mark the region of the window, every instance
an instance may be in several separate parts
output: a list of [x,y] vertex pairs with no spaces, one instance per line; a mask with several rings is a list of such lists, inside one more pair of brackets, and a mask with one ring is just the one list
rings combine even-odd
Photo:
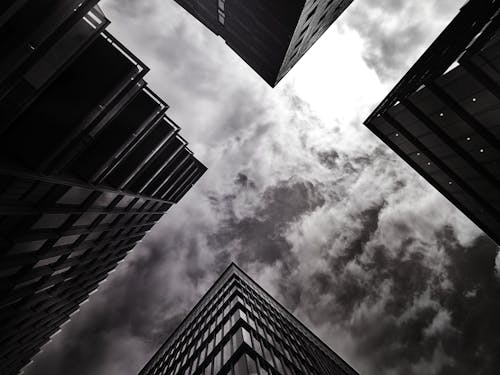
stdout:
[[198,357],[197,362],[197,363],[201,364],[203,362],[204,358],[205,348],[203,348]]
[[136,198],[132,196],[123,196],[116,206],[116,207],[121,208],[125,208]]
[[309,28],[309,24],[305,26],[301,32],[299,37],[302,38],[302,37],[308,29]]
[[86,212],[87,213],[83,213],[80,217],[74,224],[74,226],[89,226],[99,215],[98,213]]
[[276,368],[277,369],[279,373],[283,373],[283,368],[280,359],[273,350],[272,352]]
[[32,229],[42,229],[57,228],[61,226],[69,217],[69,215],[67,214],[44,214],[32,227]]
[[58,204],[79,205],[83,203],[90,195],[93,192],[90,190],[78,187],[73,187],[67,191],[57,202]]
[[86,241],[90,241],[95,240],[101,236],[103,232],[97,231],[95,231],[91,233],[86,237]]
[[224,12],[219,9],[218,12],[218,16],[219,24],[220,22],[223,26],[225,23],[225,16]]
[[246,329],[242,327],[242,329],[241,327],[243,340],[247,345],[249,345],[251,348],[252,346],[251,338],[249,333]]
[[255,360],[251,357],[247,355],[245,355],[246,357],[248,369],[248,374],[251,375],[258,375],[257,366]]
[[239,329],[233,334],[232,338],[233,344],[233,351],[236,351],[241,345],[243,341],[243,337],[241,329]]
[[60,238],[55,244],[55,246],[69,245],[73,243],[78,239],[79,235],[72,235],[70,236],[65,236]]
[[60,274],[65,272],[71,268],[71,266],[66,266],[68,267],[65,267],[61,269],[60,269],[53,273],[53,276]]
[[230,320],[229,318],[224,324],[224,335],[226,335],[229,331],[231,327]]
[[260,341],[253,335],[254,348],[258,354],[262,357],[264,357],[263,352],[262,350]]
[[247,375],[247,371],[245,357],[246,356],[242,356],[234,366],[234,375]]
[[240,318],[244,320],[245,321],[247,321],[247,316],[245,312],[241,310],[239,310],[240,314]]
[[213,349],[214,343],[214,339],[212,338],[209,342],[207,348],[207,356]]
[[74,251],[72,252],[68,258],[72,258],[77,257],[83,254],[87,249],[80,249],[82,250]]
[[268,345],[263,344],[262,347],[263,347],[264,357],[268,362],[272,364],[273,362],[270,350],[269,349],[267,346]]
[[103,192],[99,197],[93,204],[93,206],[97,207],[101,207],[104,208],[108,207],[111,202],[116,198],[116,194],[114,193],[107,192]]
[[99,223],[102,224],[107,224],[111,223],[116,219],[117,215],[118,214],[109,214],[104,217],[104,219]]
[[223,26],[225,23],[225,0],[218,0],[218,16],[219,24],[220,22]]
[[317,6],[315,6],[309,13],[306,19],[307,22],[314,14],[316,12]]
[[197,368],[196,364],[195,362],[191,364],[190,369],[190,370],[186,372],[186,374],[193,375],[195,372]]
[[268,375],[269,373],[266,369],[261,366],[260,367],[260,375]]
[[39,267],[47,265],[54,263],[58,260],[60,256],[58,255],[56,256],[45,259],[43,259],[37,262],[35,266],[35,267]]
[[219,328],[219,329],[216,334],[215,341],[215,345],[218,345],[221,340],[222,336],[222,328]]
[[206,367],[204,371],[204,375],[211,375],[212,373],[212,363],[210,362]]
[[219,350],[214,359],[214,366],[213,370],[214,374],[218,374],[219,370],[220,372],[222,356],[222,352]]
[[223,361],[224,363],[228,361],[230,358],[232,354],[231,341],[232,340],[228,340],[225,344],[223,348]]
[[35,251],[41,248],[41,246],[47,241],[45,240],[36,240],[38,241],[23,242],[15,244],[12,248],[10,252],[11,253],[19,253]]
[[295,45],[293,50],[295,51],[299,47],[302,42],[302,38],[303,37],[299,38]]

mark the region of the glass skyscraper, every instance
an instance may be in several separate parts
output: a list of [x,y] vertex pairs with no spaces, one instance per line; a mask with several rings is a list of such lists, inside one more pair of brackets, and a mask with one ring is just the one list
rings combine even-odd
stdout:
[[353,0],[200,0],[174,0],[178,3],[214,33],[222,37],[228,46],[270,85],[274,87],[288,72],[329,27],[345,10]]
[[369,117],[364,124],[495,241],[500,244],[500,24],[500,2],[493,0],[470,0],[462,8],[456,17]]
[[168,105],[148,88],[143,78],[149,69],[105,29],[109,22],[95,1],[69,0],[3,1],[0,8],[0,178],[0,374],[17,374],[70,317],[117,265],[135,246],[171,206],[178,202],[207,169],[194,156],[179,133],[180,129],[166,113]]
[[139,375],[279,375],[313,374],[318,375],[354,375],[358,373],[352,368],[247,275],[233,263],[229,266],[152,358]]

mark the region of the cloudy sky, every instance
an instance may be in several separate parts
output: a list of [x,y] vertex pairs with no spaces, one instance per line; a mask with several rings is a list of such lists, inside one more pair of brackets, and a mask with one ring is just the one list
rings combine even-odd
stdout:
[[232,259],[237,263],[362,374],[496,374],[500,364],[500,259],[498,249],[480,230],[361,125],[363,120],[458,11],[462,0],[357,0],[273,91],[217,38],[170,0],[102,0],[101,5],[113,23],[109,29],[152,68],[148,82],[171,105],[170,116],[181,125],[192,149],[210,170],[178,206],[174,207],[136,248],[26,370],[26,374],[136,374]]

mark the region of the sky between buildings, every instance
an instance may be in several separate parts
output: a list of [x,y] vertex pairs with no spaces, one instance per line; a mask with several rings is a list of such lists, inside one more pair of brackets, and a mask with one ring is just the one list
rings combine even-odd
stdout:
[[353,4],[273,91],[220,40],[170,0],[102,0],[101,5],[112,22],[111,32],[152,68],[146,80],[172,106],[168,113],[181,127],[195,154],[210,169],[198,184],[161,221],[117,269],[27,369],[26,374],[136,374],[232,259],[237,263],[362,374],[495,374],[499,364],[500,264],[499,250],[481,231],[364,127],[362,122],[453,17],[463,3],[456,0],[355,0]]

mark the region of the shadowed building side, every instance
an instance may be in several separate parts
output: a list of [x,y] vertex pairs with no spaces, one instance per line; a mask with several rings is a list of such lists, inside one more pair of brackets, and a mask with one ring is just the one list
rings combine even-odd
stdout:
[[500,116],[500,2],[492,0],[470,0],[461,10],[459,14],[436,40],[364,123],[371,130],[494,240],[500,244],[500,124],[498,120]]
[[140,373],[140,375],[173,374],[212,375],[266,375],[271,374],[294,375],[304,374],[357,375],[357,372],[353,369],[238,267],[234,263],[229,266],[157,352]]
[[166,114],[168,105],[148,88],[143,78],[149,69],[104,29],[110,23],[94,1],[27,1],[19,0],[0,7],[0,39],[5,52],[0,58],[0,324],[0,374],[17,374],[60,328],[126,255],[174,203],[178,203],[207,169],[196,159],[179,133],[179,128]]
[[330,0],[326,1],[310,0],[194,0],[175,0],[179,4],[214,33],[222,37],[230,48],[237,54],[272,87],[276,85],[351,3],[353,0]]

